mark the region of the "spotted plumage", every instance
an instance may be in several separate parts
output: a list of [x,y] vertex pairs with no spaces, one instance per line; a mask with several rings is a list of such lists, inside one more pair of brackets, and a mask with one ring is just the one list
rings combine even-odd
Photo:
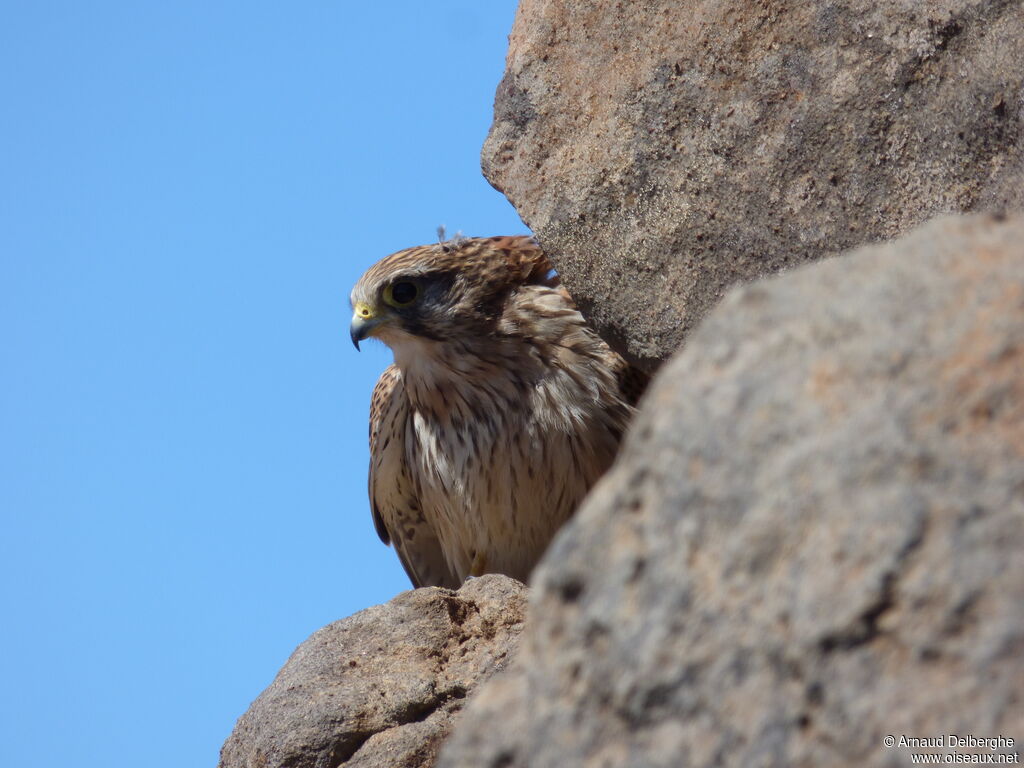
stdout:
[[554,535],[611,462],[647,378],[617,355],[587,326],[538,245],[526,236],[454,240],[400,251],[380,261],[364,274],[352,291],[354,343],[372,335],[391,347],[395,359],[378,380],[371,402],[369,494],[375,527],[383,542],[393,544],[414,586],[458,587],[467,576],[499,571],[524,581]]

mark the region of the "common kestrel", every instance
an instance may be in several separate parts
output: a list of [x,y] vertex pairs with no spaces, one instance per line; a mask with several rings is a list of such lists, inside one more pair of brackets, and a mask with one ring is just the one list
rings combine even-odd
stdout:
[[372,266],[352,289],[352,342],[374,336],[392,348],[395,362],[384,371],[373,392],[370,417],[369,493],[375,528],[384,543],[392,542],[413,585],[456,588],[468,577],[496,571],[525,581],[557,530],[572,515],[587,492],[611,464],[647,377],[616,354],[585,322],[538,245],[527,236],[463,238],[398,251]]

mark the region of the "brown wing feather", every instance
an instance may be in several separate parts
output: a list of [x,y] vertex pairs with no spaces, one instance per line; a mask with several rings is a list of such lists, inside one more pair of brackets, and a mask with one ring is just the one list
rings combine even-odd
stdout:
[[399,370],[393,363],[383,372],[376,385],[371,400],[369,433],[370,444],[369,496],[374,525],[382,541],[393,544],[403,567],[415,587],[434,585],[458,588],[460,582],[449,568],[436,534],[424,517],[416,500],[415,483],[406,461],[405,432],[409,409]]
[[509,282],[518,285],[547,285],[552,288],[559,284],[559,278],[553,271],[553,267],[548,258],[539,245],[531,236],[522,235],[492,237],[486,240],[476,239],[471,243],[489,254],[499,253],[503,255],[508,272],[502,277]]
[[374,468],[377,464],[378,446],[380,442],[380,434],[385,414],[392,407],[392,397],[401,377],[396,366],[390,365],[379,378],[372,393],[369,426],[369,445],[371,458],[369,473],[369,492],[373,522],[377,533],[383,543],[387,545],[391,543],[391,536],[382,518],[379,507],[374,498],[375,476]]

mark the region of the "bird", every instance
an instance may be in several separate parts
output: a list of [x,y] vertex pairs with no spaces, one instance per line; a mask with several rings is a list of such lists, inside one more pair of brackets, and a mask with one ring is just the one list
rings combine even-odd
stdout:
[[391,348],[394,360],[381,375],[371,396],[369,498],[375,530],[384,543],[393,545],[413,587],[436,586],[457,589],[467,578],[498,572],[525,582],[554,536],[612,462],[649,377],[618,354],[587,324],[539,244],[529,235],[445,239],[440,229],[438,242],[404,249],[383,258],[365,272],[351,291],[351,338],[358,351],[360,341],[373,337]]

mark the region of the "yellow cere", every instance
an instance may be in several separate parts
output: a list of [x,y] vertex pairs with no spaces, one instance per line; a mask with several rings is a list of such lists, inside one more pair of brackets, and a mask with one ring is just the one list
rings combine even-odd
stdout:
[[357,302],[355,306],[355,314],[359,317],[365,319],[369,319],[373,317],[374,313],[370,306],[362,302]]

